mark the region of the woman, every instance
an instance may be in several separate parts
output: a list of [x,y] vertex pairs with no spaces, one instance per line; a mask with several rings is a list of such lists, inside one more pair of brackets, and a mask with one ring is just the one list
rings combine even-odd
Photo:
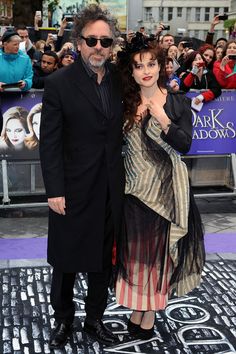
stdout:
[[167,51],[167,56],[173,59],[176,59],[177,61],[178,57],[178,53],[179,55],[178,48],[177,46],[173,44],[173,45],[170,46]]
[[236,39],[235,39],[228,41],[223,52],[221,61],[216,61],[214,64],[213,71],[218,82],[222,88],[227,89],[236,89]]
[[58,66],[59,68],[67,66],[71,64],[75,61],[77,57],[77,53],[74,51],[70,49],[70,50],[65,51],[61,56],[59,59],[59,63]]
[[176,74],[175,76],[174,64],[173,60],[171,57],[167,57],[166,59],[165,72],[166,70],[167,80],[166,84],[175,91],[179,91],[180,79]]
[[125,233],[117,248],[117,261],[118,273],[116,285],[116,295],[118,303],[133,310],[127,326],[130,333],[144,339],[152,338],[154,331],[155,311],[165,309],[171,296],[175,291],[179,297],[188,292],[199,284],[204,261],[204,247],[200,216],[190,192],[187,169],[178,152],[185,153],[190,149],[192,137],[191,110],[189,100],[183,93],[166,90],[165,58],[161,49],[153,48],[142,38],[136,38],[119,57],[119,65],[123,78],[125,113],[124,136],[127,146],[124,158],[126,172],[125,221]]
[[223,56],[224,47],[220,45],[218,45],[215,49],[216,61],[221,61]]
[[176,74],[177,71],[180,67],[180,65],[178,61],[179,52],[178,51],[178,47],[176,45],[172,45],[168,48],[167,53],[167,57],[171,58],[173,62],[173,70]]
[[204,90],[204,91],[193,99],[195,105],[200,107],[203,102],[207,102],[212,100],[218,97],[221,93],[221,89],[214,75],[210,70],[206,68],[204,59],[202,55],[197,51],[192,51],[187,58],[184,64],[186,69],[186,71],[181,78],[180,89],[187,92],[191,89]]
[[25,138],[25,144],[29,150],[33,150],[38,148],[39,144],[39,140],[40,128],[41,117],[42,103],[38,103],[32,107],[27,117],[27,123],[30,134]]
[[204,44],[199,48],[199,52],[202,56],[205,61],[206,65],[207,68],[211,70],[212,70],[214,62],[215,62],[216,58],[215,54],[215,50],[213,46],[209,44]]
[[0,149],[4,150],[8,149],[18,151],[22,151],[25,147],[25,139],[28,132],[27,123],[26,119],[27,119],[28,112],[25,108],[16,106],[18,107],[12,107],[7,110],[3,115],[3,128],[1,134]]

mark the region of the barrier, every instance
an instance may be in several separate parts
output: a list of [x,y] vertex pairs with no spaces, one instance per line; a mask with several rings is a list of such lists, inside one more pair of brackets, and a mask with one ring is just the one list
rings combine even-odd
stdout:
[[[40,166],[38,149],[39,141],[39,131],[41,111],[42,90],[31,90],[25,93],[18,91],[5,92],[1,94],[3,121],[3,125],[0,144],[0,195],[3,195],[1,208],[11,208],[15,206],[11,201],[9,196],[41,195],[45,193]],[[204,104],[202,109],[198,112],[193,109],[193,140],[190,152],[186,155],[182,157],[187,164],[193,187],[202,186],[225,186],[232,191],[227,192],[204,194],[197,194],[196,197],[215,196],[232,196],[236,195],[236,101],[236,90],[223,90],[222,95],[215,100]],[[31,206],[46,205],[46,203],[24,203],[23,206]],[[192,91],[187,94],[190,98],[198,95],[200,91]],[[22,205],[17,204],[18,207]]]

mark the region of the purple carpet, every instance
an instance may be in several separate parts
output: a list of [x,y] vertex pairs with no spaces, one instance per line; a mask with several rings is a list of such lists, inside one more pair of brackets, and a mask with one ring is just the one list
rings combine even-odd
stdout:
[[[0,239],[0,259],[45,259],[47,254],[47,238],[19,238],[15,239]],[[205,234],[205,241],[206,253],[236,253],[236,234],[232,233],[224,233],[226,234],[218,233],[213,234]]]
[[47,254],[46,250],[47,248],[47,238],[21,238],[17,239],[0,239],[0,259],[45,259]]
[[205,237],[205,243],[206,253],[236,253],[236,233],[215,233],[213,234],[206,234]]

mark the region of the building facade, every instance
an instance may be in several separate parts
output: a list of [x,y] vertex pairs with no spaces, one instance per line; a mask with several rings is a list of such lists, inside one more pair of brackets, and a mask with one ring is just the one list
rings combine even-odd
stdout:
[[0,0],[0,25],[2,26],[6,26],[11,24],[13,20],[13,9],[12,11],[13,5],[13,0]]
[[[231,2],[235,4],[235,1],[229,0],[203,0],[205,1],[197,0],[129,0],[129,13],[128,17],[129,28],[136,29],[141,25],[145,26],[146,30],[150,33],[154,33],[157,27],[160,22],[170,26],[170,30],[168,32],[176,36],[189,36],[204,40],[209,29],[211,21],[215,15],[229,13],[231,6]],[[215,34],[214,39],[222,37],[227,37],[228,35],[224,28],[224,23],[222,20],[215,28]]]

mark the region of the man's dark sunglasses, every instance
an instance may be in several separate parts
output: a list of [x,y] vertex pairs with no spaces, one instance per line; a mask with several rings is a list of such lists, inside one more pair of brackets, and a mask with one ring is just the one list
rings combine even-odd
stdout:
[[101,45],[103,48],[107,48],[111,46],[113,42],[113,39],[111,38],[103,38],[89,37],[79,36],[83,39],[84,39],[87,45],[87,46],[92,47],[96,46],[99,39],[99,42],[100,40]]

